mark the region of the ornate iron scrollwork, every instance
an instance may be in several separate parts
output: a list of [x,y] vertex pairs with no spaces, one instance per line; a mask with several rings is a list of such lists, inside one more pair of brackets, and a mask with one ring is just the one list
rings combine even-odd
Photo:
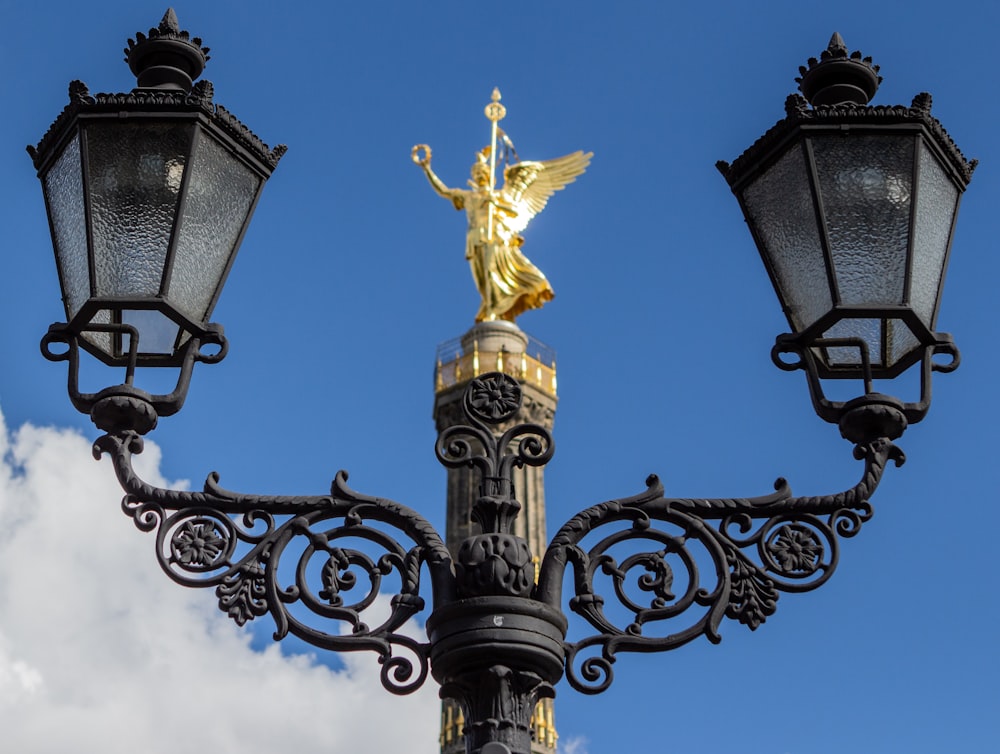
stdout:
[[[428,676],[429,645],[400,632],[405,622],[424,607],[419,581],[423,565],[428,568],[436,600],[447,601],[452,585],[451,561],[442,540],[421,515],[395,502],[359,494],[348,487],[346,472],[337,473],[329,496],[273,497],[237,494],[221,488],[216,474],[210,475],[202,492],[184,492],[157,488],[139,479],[132,466],[132,456],[142,451],[143,439],[131,430],[106,435],[95,442],[95,456],[111,455],[120,483],[127,493],[121,506],[140,530],[156,533],[156,555],[162,569],[177,583],[191,587],[214,587],[219,607],[240,625],[269,613],[275,623],[275,640],[291,634],[319,648],[337,651],[373,650],[380,655],[383,685],[393,693],[406,694],[418,688]],[[374,605],[392,575],[398,590],[391,598],[388,613],[377,626],[368,626],[363,617]],[[396,528],[398,533],[392,537],[368,522]],[[281,568],[283,556],[291,556],[292,569]],[[411,544],[400,544],[399,535],[409,539]]]
[[[527,541],[513,534],[513,522],[521,508],[513,490],[513,468],[526,466],[542,466],[550,460],[554,452],[554,443],[550,433],[541,425],[530,423],[510,424],[521,408],[523,395],[518,381],[502,372],[486,373],[471,381],[464,394],[463,405],[465,416],[470,423],[448,427],[439,435],[435,448],[439,462],[450,468],[465,466],[478,468],[482,479],[479,498],[472,507],[472,517],[481,527],[483,533],[467,538],[460,546],[456,566],[459,596],[505,595],[515,597],[529,597],[534,587],[534,562]],[[507,425],[504,431],[490,429],[499,425]]]
[[[121,392],[96,397],[90,414],[108,433],[95,442],[95,456],[110,455],[126,495],[121,506],[141,530],[156,533],[156,555],[163,570],[182,586],[214,587],[219,607],[240,625],[268,614],[275,621],[275,640],[292,634],[316,647],[336,651],[372,650],[380,656],[382,684],[397,695],[414,691],[432,671],[444,694],[461,699],[475,748],[498,741],[520,752],[529,733],[529,713],[564,673],[573,688],[592,695],[609,687],[618,652],[666,652],[701,636],[718,643],[720,622],[726,617],[755,629],[774,613],[780,593],[811,591],[827,581],[839,563],[839,538],[854,536],[873,513],[868,501],[889,461],[905,460],[891,441],[905,430],[906,416],[889,398],[872,394],[851,404],[840,425],[866,467],[861,481],[846,492],[822,497],[795,497],[780,478],[773,493],[759,498],[699,499],[667,498],[657,476],[648,477],[644,493],[592,506],[571,518],[552,538],[534,584],[534,562],[527,543],[512,532],[519,505],[513,490],[513,468],[547,463],[555,449],[550,433],[537,424],[512,424],[523,400],[517,380],[494,372],[471,381],[462,406],[469,423],[447,428],[437,437],[436,453],[446,467],[477,467],[483,482],[472,512],[482,531],[464,540],[454,561],[439,536],[422,516],[398,503],[357,493],[348,487],[346,472],[338,472],[329,495],[296,497],[244,495],[223,489],[213,473],[200,493],[155,488],[135,475],[131,457],[143,450],[142,434],[155,426],[155,409],[143,397]],[[433,592],[427,643],[412,638],[402,631],[405,622],[425,608],[421,576],[426,568]],[[562,590],[567,567],[571,568],[573,591],[567,605],[596,633],[567,642]],[[385,592],[393,593],[374,627],[364,619],[376,614]]]
[[[572,566],[574,593],[568,606],[599,633],[567,644],[566,672],[569,683],[580,692],[596,694],[606,689],[613,680],[612,666],[619,651],[669,651],[703,635],[718,644],[720,623],[725,616],[756,630],[775,611],[779,592],[807,592],[829,580],[839,561],[839,537],[853,537],[873,514],[868,498],[878,484],[888,459],[903,463],[903,454],[888,440],[879,437],[855,448],[856,457],[865,461],[865,475],[855,487],[839,494],[821,497],[793,497],[787,483],[779,478],[773,494],[757,498],[727,499],[667,499],[657,477],[649,477],[646,491],[630,498],[605,502],[576,515],[556,533],[542,562],[537,597],[549,604],[559,605],[565,566]],[[612,619],[605,604],[612,593],[627,619]],[[612,531],[587,547],[581,545],[586,537],[607,528]],[[710,564],[712,573],[707,574],[700,563]],[[614,554],[618,548],[626,554],[620,558]],[[599,589],[602,578],[609,588]]]

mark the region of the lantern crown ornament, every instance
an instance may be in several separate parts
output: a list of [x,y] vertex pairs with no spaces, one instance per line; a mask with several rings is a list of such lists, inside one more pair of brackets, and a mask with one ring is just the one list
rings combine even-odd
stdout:
[[834,32],[828,46],[819,59],[809,58],[808,66],[799,66],[800,77],[795,78],[804,97],[813,105],[852,103],[866,106],[882,81],[878,65],[874,65],[871,57],[863,57],[861,52],[857,51],[849,54],[841,34]]
[[139,88],[176,89],[187,92],[191,90],[194,80],[201,75],[209,58],[209,48],[202,46],[202,40],[197,37],[192,38],[188,32],[180,29],[177,17],[173,8],[169,8],[158,26],[150,29],[147,34],[137,32],[134,39],[129,39],[125,51],[125,60],[136,77]]
[[[285,146],[270,148],[222,106],[214,104],[212,83],[198,79],[208,59],[208,48],[181,28],[171,8],[157,27],[128,41],[124,58],[137,78],[137,86],[129,93],[91,95],[85,84],[75,80],[69,87],[70,102],[37,145],[27,147],[42,183],[67,319],[52,326],[42,342],[43,355],[53,360],[70,360],[70,395],[79,409],[89,411],[102,399],[114,395],[148,401],[158,415],[174,414],[184,401],[193,362],[218,362],[227,352],[223,329],[209,320],[263,187],[285,151]],[[109,365],[127,368],[124,383],[96,394],[80,393],[77,374],[80,348]],[[133,386],[136,367],[180,367],[177,389],[166,395],[149,395]]]
[[[958,366],[959,354],[950,336],[935,330],[960,197],[970,181],[976,162],[967,160],[932,113],[930,94],[918,94],[909,106],[868,105],[882,79],[871,58],[849,51],[839,34],[834,34],[826,51],[800,68],[799,87],[803,95],[788,96],[785,117],[733,162],[717,164],[738,199],[792,331],[778,337],[771,357],[781,369],[806,371],[815,409],[824,420],[839,423],[859,405],[881,404],[898,421],[913,422],[923,418],[929,406],[931,371],[950,371]],[[873,381],[892,379],[918,363],[921,369],[920,399],[907,403],[876,392]],[[821,386],[824,379],[862,379],[864,393],[847,403],[827,399]]]

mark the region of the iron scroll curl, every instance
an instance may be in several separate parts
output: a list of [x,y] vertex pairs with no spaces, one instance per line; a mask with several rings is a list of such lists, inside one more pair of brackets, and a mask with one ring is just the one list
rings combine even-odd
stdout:
[[[447,601],[454,588],[450,556],[439,536],[420,514],[393,501],[361,495],[348,487],[346,472],[337,473],[329,496],[260,496],[235,493],[220,487],[217,474],[211,474],[200,493],[164,489],[147,484],[133,471],[132,456],[143,451],[143,439],[132,430],[102,436],[94,445],[95,456],[110,455],[124,491],[122,509],[141,531],[156,533],[155,555],[163,571],[177,583],[187,587],[214,588],[219,608],[240,625],[268,614],[273,620],[275,641],[293,635],[315,647],[335,651],[373,651],[378,654],[384,688],[396,694],[408,694],[421,686],[429,675],[429,645],[412,638],[403,626],[426,606],[420,594],[422,570],[429,572],[434,601]],[[386,608],[384,596],[391,583],[395,589]],[[376,614],[377,626],[365,621]],[[396,529],[391,535],[382,529],[387,526]]]
[[904,462],[902,452],[886,438],[878,438],[855,448],[855,455],[866,463],[863,477],[851,490],[819,497],[794,497],[784,479],[777,480],[774,493],[756,498],[704,499],[667,498],[657,476],[647,478],[647,490],[635,496],[598,504],[571,518],[553,537],[542,562],[535,596],[553,607],[561,604],[565,569],[570,568],[573,592],[567,605],[596,633],[566,643],[566,679],[576,690],[589,694],[603,693],[614,680],[613,666],[619,652],[656,652],[674,649],[702,636],[714,643],[721,642],[720,625],[728,617],[754,630],[775,613],[780,592],[808,592],[827,582],[839,564],[840,538],[854,537],[874,513],[868,499],[878,485],[887,461]]

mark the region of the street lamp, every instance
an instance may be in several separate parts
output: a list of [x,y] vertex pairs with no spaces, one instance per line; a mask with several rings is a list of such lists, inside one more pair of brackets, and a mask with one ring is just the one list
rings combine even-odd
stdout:
[[[70,395],[77,409],[88,413],[99,400],[113,395],[142,397],[160,416],[173,414],[181,407],[194,361],[215,362],[225,356],[226,342],[221,328],[208,322],[264,184],[286,148],[268,148],[224,108],[212,103],[213,87],[207,80],[194,84],[208,60],[208,49],[179,28],[172,9],[158,27],[129,41],[125,53],[138,85],[131,93],[92,96],[81,81],[70,83],[70,102],[37,146],[29,149],[42,182],[68,323],[53,326],[42,344],[47,356],[56,357],[49,347],[62,341],[72,353]],[[81,347],[105,363],[126,368],[125,382],[96,396],[79,393],[76,348]],[[170,395],[150,396],[132,387],[136,366],[182,366],[178,387]],[[202,352],[206,345],[218,350]]]
[[[930,406],[930,371],[950,371],[958,366],[958,353],[950,336],[934,331],[960,196],[969,182],[976,163],[967,161],[930,111],[931,95],[919,93],[910,106],[866,106],[881,81],[878,67],[858,52],[849,55],[840,34],[834,34],[826,51],[800,70],[800,89],[805,96],[791,95],[786,102],[786,116],[733,163],[717,163],[738,199],[793,332],[778,337],[772,356],[781,369],[805,369],[816,412],[826,421],[841,422],[857,407],[879,405],[903,423],[921,420]],[[892,379],[917,362],[921,365],[921,400],[907,403],[873,392],[873,379]],[[866,394],[848,404],[827,400],[820,382],[824,379],[863,379]],[[951,358],[948,362],[932,361],[939,353]],[[795,355],[798,361],[785,362],[783,354]]]
[[[399,503],[354,492],[341,471],[327,496],[258,496],[225,491],[212,474],[200,493],[157,488],[136,475],[131,461],[159,417],[181,409],[195,361],[217,362],[226,354],[222,328],[207,322],[262,186],[284,149],[269,149],[211,99],[211,85],[193,83],[208,56],[168,12],[158,28],[130,43],[126,55],[139,84],[130,94],[90,96],[81,83],[71,85],[71,103],[32,153],[43,186],[68,320],[51,327],[41,343],[46,358],[69,362],[69,397],[106,433],[95,442],[95,454],[109,454],[126,495],[121,506],[140,530],[156,533],[155,554],[164,572],[183,586],[214,587],[220,608],[240,624],[270,614],[278,640],[291,634],[323,650],[376,652],[386,690],[409,694],[431,676],[464,710],[469,754],[530,754],[530,713],[563,676],[578,691],[595,694],[609,688],[618,652],[665,652],[702,636],[716,643],[726,616],[754,629],[774,613],[780,592],[805,592],[826,583],[839,563],[839,538],[855,536],[873,513],[869,501],[889,460],[904,460],[892,441],[928,411],[931,371],[957,367],[958,354],[950,338],[933,329],[959,201],[973,170],[929,112],[929,96],[920,94],[911,107],[869,107],[879,70],[835,36],[826,52],[801,73],[802,97],[789,98],[787,116],[731,165],[718,164],[739,199],[793,330],[774,345],[773,358],[783,369],[805,369],[816,412],[837,425],[865,466],[860,482],[839,494],[795,498],[782,479],[772,494],[757,498],[669,499],[654,476],[639,495],[603,502],[573,516],[553,536],[539,564],[513,526],[520,507],[513,484],[514,468],[545,465],[555,452],[551,434],[539,424],[516,423],[522,397],[518,379],[498,371],[470,379],[461,398],[465,422],[442,430],[434,450],[445,467],[477,469],[481,484],[471,512],[479,528],[453,555],[423,516]],[[125,382],[88,395],[78,388],[81,349],[126,372]],[[132,384],[138,367],[178,367],[181,373],[173,393],[153,396]],[[874,383],[920,365],[921,397],[913,403],[874,391]],[[861,379],[861,395],[843,403],[826,398],[822,380]],[[569,585],[568,609],[580,616],[590,635],[568,642],[563,589]],[[426,642],[413,638],[402,629],[430,598]],[[391,581],[396,590],[382,614],[376,605]]]

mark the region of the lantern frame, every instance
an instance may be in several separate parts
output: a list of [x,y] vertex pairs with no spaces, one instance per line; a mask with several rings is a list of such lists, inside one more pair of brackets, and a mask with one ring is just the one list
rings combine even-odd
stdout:
[[[900,405],[913,422],[925,415],[930,399],[929,371],[952,371],[961,357],[950,336],[935,330],[961,196],[969,182],[977,162],[966,160],[938,120],[931,115],[931,95],[924,93],[917,95],[910,106],[871,106],[867,104],[880,82],[879,69],[857,51],[849,55],[839,35],[835,34],[820,60],[810,59],[808,68],[801,68],[800,88],[810,99],[793,93],[786,101],[786,115],[731,164],[720,161],[717,165],[738,200],[792,332],[778,336],[771,355],[775,364],[785,370],[805,369],[816,410],[827,421],[840,422],[848,404],[828,400],[822,392],[821,379],[862,379],[866,396],[875,394],[873,380],[894,379],[915,364],[922,364],[920,401]],[[911,140],[905,246],[899,303],[845,303],[839,280],[826,197],[814,149],[817,140],[835,137]],[[809,291],[792,290],[795,281],[782,280],[777,254],[768,243],[768,230],[754,214],[745,192],[794,150],[802,150],[797,163],[808,186],[817,245],[809,259],[815,264],[819,253],[825,275],[822,312],[811,321],[800,318],[790,299],[807,300]],[[921,166],[925,154],[935,162],[955,190],[939,271],[929,278],[935,282],[931,310],[919,313],[912,298],[919,239],[916,232],[920,208]],[[869,320],[876,321],[878,353],[870,353],[868,342],[861,337],[844,337],[831,329],[844,320]],[[912,336],[898,355],[892,350],[900,343],[892,337],[892,327],[906,327]],[[834,349],[857,349],[857,356],[845,364],[830,357]],[[865,227],[874,236],[887,231],[873,224]],[[933,361],[934,355],[950,356],[950,362]],[[788,353],[799,357],[794,361],[785,360]],[[878,248],[877,240],[866,247]]]
[[[70,310],[68,274],[59,250],[59,241],[50,194],[45,190],[46,206],[69,328],[79,335],[87,333],[98,312],[108,310],[116,313],[111,322],[98,323],[122,325],[122,311],[159,311],[180,328],[170,354],[138,351],[130,357],[122,330],[116,334],[113,348],[103,349],[86,337],[81,338],[81,347],[110,366],[125,366],[134,358],[141,366],[179,366],[184,355],[183,343],[188,336],[202,336],[206,331],[207,320],[218,300],[243,238],[264,185],[284,151],[284,147],[269,149],[232,115],[211,101],[211,86],[200,87],[193,93],[135,90],[131,93],[91,96],[82,83],[75,82],[70,88],[71,101],[36,148],[30,149],[42,185],[69,145],[76,139],[80,147],[80,178],[83,194],[81,198],[85,214],[89,296],[76,312]],[[121,121],[149,126],[187,124],[191,129],[185,157],[184,173],[178,193],[162,265],[158,272],[159,283],[156,295],[100,296],[95,269],[96,254],[91,203],[94,177],[87,146],[91,133],[105,124],[115,128]],[[182,217],[188,201],[196,152],[210,139],[251,172],[258,182],[214,287],[202,320],[195,319],[171,302],[169,289],[174,262],[177,256]]]
[[[214,86],[206,80],[195,82],[209,57],[200,40],[181,30],[171,8],[157,27],[129,39],[124,54],[139,86],[127,93],[92,95],[80,80],[69,84],[69,103],[37,144],[27,148],[41,181],[67,321],[52,325],[40,344],[45,358],[71,362],[69,391],[75,407],[88,412],[103,396],[139,397],[150,402],[161,416],[175,413],[183,404],[194,362],[216,363],[226,355],[227,345],[221,326],[208,321],[219,298],[265,184],[287,147],[270,148],[227,110],[213,102]],[[162,191],[173,214],[157,225],[163,235],[145,249],[153,264],[143,268],[144,282],[112,280],[107,286],[137,289],[125,294],[100,289],[97,261],[129,263],[128,253],[144,248],[142,234],[150,232],[141,215],[148,203],[143,191]],[[98,174],[103,170],[116,193],[112,201],[136,210],[137,222],[122,221],[120,234],[98,246],[95,213]],[[118,185],[118,178],[138,168],[125,146],[129,136],[141,156],[168,159],[163,127],[175,129],[177,140],[174,166],[182,166],[179,175],[167,170],[157,180]],[[106,364],[127,369],[124,383],[92,394],[79,391],[80,348]],[[136,367],[180,367],[176,388],[170,394],[151,396],[133,386]],[[162,337],[141,342],[140,332],[151,333],[141,321],[151,316],[155,312],[172,328],[169,348]],[[198,226],[217,219],[211,213],[230,208],[218,200],[238,200],[237,210],[215,236],[198,232]],[[188,267],[185,280],[197,289],[175,296],[170,293],[179,254]],[[91,140],[118,147],[101,165],[92,165]],[[49,179],[65,159],[68,189],[50,186]],[[60,237],[59,217],[73,225],[65,240]],[[196,183],[206,191],[202,199],[192,187]],[[204,346],[215,347],[211,353],[201,352]]]

